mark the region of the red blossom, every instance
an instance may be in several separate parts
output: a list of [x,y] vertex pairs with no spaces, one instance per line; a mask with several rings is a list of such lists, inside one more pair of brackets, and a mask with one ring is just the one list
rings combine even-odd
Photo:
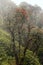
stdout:
[[26,17],[28,20],[28,14],[26,10],[24,9],[18,8],[17,7],[16,12],[18,12],[22,13],[22,15]]
[[21,9],[22,14],[25,15],[28,13],[23,9]]

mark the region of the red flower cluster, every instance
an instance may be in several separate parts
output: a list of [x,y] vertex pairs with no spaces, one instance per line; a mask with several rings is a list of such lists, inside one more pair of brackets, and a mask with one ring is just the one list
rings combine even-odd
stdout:
[[25,16],[27,20],[28,18],[28,14],[26,10],[21,8],[17,8],[16,11],[17,12],[19,12],[23,14],[23,16]]

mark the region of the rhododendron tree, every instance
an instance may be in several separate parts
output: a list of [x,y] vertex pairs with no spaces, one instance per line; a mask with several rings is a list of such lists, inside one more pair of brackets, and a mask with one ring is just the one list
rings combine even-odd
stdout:
[[[26,31],[25,31],[25,28],[24,27],[26,25],[26,23],[28,23],[29,20],[29,15],[30,15],[30,13],[28,14],[27,10],[24,9],[23,8],[20,8],[20,7],[16,8],[16,11],[14,12],[14,15],[11,18],[9,14],[7,15],[7,22],[6,22],[6,26],[10,34],[11,37],[11,48],[12,48],[12,55],[13,55],[13,57],[15,57],[15,60],[16,60],[16,65],[23,65],[28,47],[29,47],[32,41],[32,38],[30,38],[30,27],[28,25],[27,28],[28,28],[28,34],[26,32],[27,32],[27,29],[26,29]],[[25,46],[22,45],[23,42],[25,44]],[[25,35],[25,34],[27,34]]]

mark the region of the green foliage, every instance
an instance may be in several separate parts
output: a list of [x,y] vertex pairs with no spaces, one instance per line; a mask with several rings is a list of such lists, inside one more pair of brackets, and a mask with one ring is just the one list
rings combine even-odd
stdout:
[[7,52],[6,48],[9,47],[10,41],[11,43],[10,36],[6,31],[5,33],[5,31],[0,29],[0,65],[8,65],[7,59],[7,55],[6,52]]
[[22,65],[40,65],[39,60],[38,58],[34,56],[33,52],[29,50],[27,50],[26,56],[24,62],[24,64]]
[[43,65],[43,48],[41,48],[43,47],[39,48],[38,55],[39,59],[41,64]]
[[[11,41],[10,34],[8,34],[8,33],[2,30],[0,30],[0,65],[10,65],[10,64],[13,64],[14,65],[15,62],[14,61],[15,61],[15,59],[14,56],[12,56],[13,55],[13,52],[11,52],[12,51],[12,48],[9,48],[10,45],[9,45]],[[34,55],[33,52],[29,50],[28,49],[26,53],[25,59],[23,63],[23,65],[40,65],[39,60],[40,59],[40,54],[42,53],[40,52],[40,54],[39,54],[39,59],[33,55]],[[21,54],[20,54],[22,58],[23,51],[24,47],[22,48],[22,46],[21,46]],[[18,42],[16,42],[17,43],[16,46],[18,48],[18,45],[17,44],[18,44]],[[5,46],[7,47],[5,48]],[[7,44],[7,45],[6,45]],[[5,49],[6,49],[6,50]],[[42,51],[42,50],[41,50]]]
[[3,30],[0,29],[0,42],[8,44],[11,42],[10,38],[10,34],[9,34]]
[[4,63],[7,59],[7,55],[3,44],[1,42],[0,45],[0,65],[3,65],[3,61]]

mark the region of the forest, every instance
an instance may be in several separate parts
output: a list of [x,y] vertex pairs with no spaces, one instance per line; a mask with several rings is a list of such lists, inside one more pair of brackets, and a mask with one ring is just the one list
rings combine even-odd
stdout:
[[18,5],[17,5],[10,0],[0,0],[0,65],[43,65],[43,9],[41,9],[41,7],[37,5],[33,5],[35,6],[29,4],[25,2],[22,2]]

